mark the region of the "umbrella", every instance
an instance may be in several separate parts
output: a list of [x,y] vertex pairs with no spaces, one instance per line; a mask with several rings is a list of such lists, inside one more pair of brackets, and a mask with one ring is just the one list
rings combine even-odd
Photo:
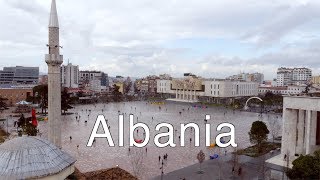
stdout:
[[34,108],[32,108],[32,125],[36,127],[37,127],[38,123],[36,117],[36,112]]

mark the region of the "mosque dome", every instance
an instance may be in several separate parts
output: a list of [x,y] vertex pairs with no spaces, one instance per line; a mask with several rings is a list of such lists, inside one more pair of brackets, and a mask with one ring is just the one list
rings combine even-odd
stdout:
[[76,160],[68,154],[62,151],[57,147],[53,144],[46,140],[38,137],[18,137],[11,140],[7,141],[0,145],[0,175],[1,179],[41,179],[47,177],[66,177],[74,171],[74,164]]

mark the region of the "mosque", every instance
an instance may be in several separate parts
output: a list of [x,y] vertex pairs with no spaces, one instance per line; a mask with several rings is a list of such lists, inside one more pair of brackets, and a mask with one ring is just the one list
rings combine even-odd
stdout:
[[49,121],[48,134],[48,140],[37,137],[29,137],[25,136],[12,139],[0,145],[0,175],[1,179],[34,179],[49,180],[64,179],[74,172],[75,168],[73,164],[77,161],[73,157],[61,150],[61,96],[60,73],[60,67],[63,61],[63,57],[60,53],[59,36],[59,27],[58,18],[55,0],[52,0],[49,24],[49,42],[47,45],[49,53],[45,55],[45,61],[48,66],[48,117]]

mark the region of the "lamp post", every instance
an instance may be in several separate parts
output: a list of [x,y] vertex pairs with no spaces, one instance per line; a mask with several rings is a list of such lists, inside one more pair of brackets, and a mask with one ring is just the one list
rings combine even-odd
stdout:
[[161,169],[160,167],[161,171],[161,180],[163,180],[163,173],[164,175],[163,168],[164,163],[162,158]]

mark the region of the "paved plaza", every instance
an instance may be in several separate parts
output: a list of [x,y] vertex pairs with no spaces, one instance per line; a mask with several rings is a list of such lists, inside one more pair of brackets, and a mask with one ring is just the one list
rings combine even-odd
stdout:
[[[201,169],[204,173],[199,173],[200,169],[199,163],[165,174],[157,176],[153,180],[189,180],[238,180],[263,180],[270,179],[270,169],[278,170],[280,174],[283,168],[266,163],[265,164],[265,160],[276,155],[280,154],[280,151],[256,158],[254,158],[243,155],[237,157],[238,162],[233,171],[234,163],[233,159],[234,157],[231,153],[226,155],[227,156],[222,156],[218,159],[211,160],[207,160],[201,164]],[[239,175],[239,167],[241,167],[241,172]]]
[[[197,166],[198,161],[196,157],[199,151],[203,150],[208,160],[210,154],[217,153],[222,154],[233,151],[233,148],[220,149],[214,148],[212,149],[205,147],[205,128],[204,119],[206,114],[211,115],[211,119],[207,122],[211,124],[211,142],[214,142],[214,138],[218,133],[216,130],[217,125],[223,122],[228,122],[233,124],[236,129],[236,142],[241,149],[250,145],[248,132],[252,123],[258,119],[258,113],[243,112],[228,110],[222,107],[194,107],[190,104],[186,104],[173,102],[168,102],[164,105],[157,105],[145,102],[125,102],[120,103],[116,103],[89,105],[78,105],[69,111],[75,113],[71,115],[62,116],[62,149],[70,154],[77,159],[76,166],[82,172],[86,172],[118,166],[143,179],[150,179],[156,177],[161,173],[160,169],[159,156],[162,158],[166,153],[168,157],[165,163],[165,174],[192,165]],[[129,148],[129,115],[131,112],[134,116],[135,124],[137,121],[147,124],[150,129],[150,139],[149,143],[146,147],[139,150],[135,148]],[[108,126],[110,126],[110,132],[115,143],[115,147],[109,147],[106,138],[98,138],[92,147],[86,147],[88,141],[96,119],[99,114],[103,114],[107,120]],[[158,132],[154,130],[156,125],[163,122],[171,123],[175,127],[174,140],[177,145],[175,148],[167,147],[163,148],[159,148],[154,145],[153,138]],[[198,124],[200,128],[200,147],[194,147],[194,132],[187,128],[185,139],[186,146],[181,148],[179,139],[180,133],[180,123],[188,123],[193,122]],[[119,113],[125,115],[124,124],[124,147],[118,147],[118,117]],[[39,127],[42,137],[47,137],[47,121],[39,122]],[[143,139],[143,130],[140,128],[138,134],[135,130],[135,138]],[[276,118],[282,121],[274,115],[265,115],[263,120],[267,122],[267,118]],[[206,171],[207,164],[214,163],[214,161],[207,161],[203,167]],[[99,132],[104,132],[99,128]],[[164,137],[163,142],[167,141]],[[165,132],[162,128],[160,131]],[[223,171],[228,171],[227,168]],[[204,178],[207,175],[203,174]],[[228,129],[223,131],[229,131]]]

